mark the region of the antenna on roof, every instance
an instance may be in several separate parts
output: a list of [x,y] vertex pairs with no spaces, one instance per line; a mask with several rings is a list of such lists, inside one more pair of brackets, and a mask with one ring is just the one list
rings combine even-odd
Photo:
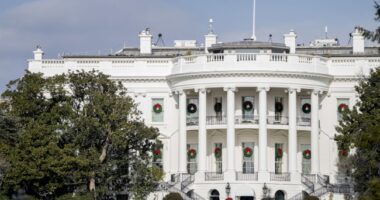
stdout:
[[158,38],[155,44],[154,42],[155,47],[156,46],[158,46],[158,45],[161,41],[162,46],[165,46],[165,43],[163,39],[163,34],[161,33],[158,34]]
[[269,35],[269,40],[268,41],[272,43],[272,36],[274,35],[270,34]]
[[325,26],[325,39],[328,39],[328,28],[329,27]]
[[251,39],[255,41],[256,41],[256,0],[253,0],[253,18],[252,35]]
[[213,20],[211,17],[209,20],[209,34],[213,34]]

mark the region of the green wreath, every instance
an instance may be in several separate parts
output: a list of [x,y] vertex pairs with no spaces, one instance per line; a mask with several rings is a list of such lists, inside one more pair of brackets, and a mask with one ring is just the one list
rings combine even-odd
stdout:
[[310,150],[307,150],[303,151],[303,157],[306,159],[310,159],[311,157],[311,151]]
[[155,159],[161,159],[162,157],[162,153],[161,149],[156,149],[153,151],[153,155]]
[[214,111],[217,112],[217,113],[222,111],[222,103],[218,103],[220,102],[216,103],[215,103],[214,107]]
[[278,148],[275,153],[276,158],[282,158],[283,156],[283,150],[280,148]]
[[248,101],[245,101],[243,104],[243,108],[245,111],[249,111],[253,110],[253,106],[252,102]]
[[189,149],[187,153],[188,157],[191,159],[197,158],[196,157],[197,153],[195,149]]
[[341,113],[348,108],[348,105],[343,103],[339,105],[338,108],[338,112]]
[[276,102],[275,105],[275,112],[282,112],[283,110],[283,104],[280,102]]
[[162,112],[163,108],[162,110],[162,105],[158,103],[153,106],[153,111],[158,114]]
[[189,113],[193,114],[197,112],[197,106],[194,104],[190,103],[189,105],[188,103],[187,109],[188,113]]
[[246,147],[246,149],[245,147],[243,151],[244,157],[250,158],[248,157],[251,157],[253,155],[253,151],[250,147]]
[[221,158],[222,154],[222,152],[221,148],[218,148],[218,147],[214,149],[214,152],[215,158]]
[[311,112],[311,105],[309,103],[305,103],[304,105],[303,103],[302,110],[305,114],[307,114]]

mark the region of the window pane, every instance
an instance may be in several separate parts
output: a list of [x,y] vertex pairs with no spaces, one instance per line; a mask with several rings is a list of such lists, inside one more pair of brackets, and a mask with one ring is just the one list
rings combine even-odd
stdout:
[[[311,172],[311,159],[305,159],[302,154],[302,172],[304,174],[310,174]],[[301,151],[302,153],[306,150],[310,150],[311,146],[310,144],[301,144]]]
[[[163,98],[154,98],[156,99],[152,99],[152,122],[163,122],[164,120],[164,102]],[[157,108],[160,107],[161,109]]]
[[[223,162],[222,156],[221,156],[218,158],[215,157],[216,165],[216,173],[221,173],[219,174],[223,173],[223,166],[222,162],[223,164],[222,160]],[[215,149],[214,150],[217,148],[220,148],[222,151],[222,143],[215,143],[214,146]]]
[[[244,174],[253,174],[254,172],[254,154],[252,153],[252,156],[250,157],[245,157],[243,152],[243,163],[242,170]],[[244,152],[245,148],[249,147],[250,148],[251,148],[253,152],[254,146],[254,143],[252,142],[244,142],[242,143],[243,151]]]
[[277,157],[276,155],[277,155],[276,151],[279,149],[281,149],[283,152],[283,144],[276,143],[275,145],[275,173],[277,174],[281,174],[282,172],[282,155],[281,157]]

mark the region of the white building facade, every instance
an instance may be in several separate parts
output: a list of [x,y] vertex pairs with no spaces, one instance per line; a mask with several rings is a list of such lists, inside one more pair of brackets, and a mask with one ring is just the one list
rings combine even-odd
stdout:
[[[357,100],[354,87],[362,77],[368,75],[370,70],[380,65],[380,56],[377,47],[365,47],[363,37],[357,28],[353,31],[353,46],[323,45],[306,47],[296,45],[296,35],[294,31],[284,35],[284,44],[249,40],[239,42],[217,43],[217,36],[211,31],[205,37],[205,47],[197,46],[194,41],[176,41],[175,47],[160,47],[152,45],[152,36],[148,28],[140,33],[140,48],[125,48],[113,55],[95,56],[66,56],[56,59],[45,59],[40,48],[34,51],[34,59],[29,60],[28,70],[50,76],[76,70],[90,70],[95,69],[111,76],[112,79],[122,81],[127,88],[131,97],[135,99],[147,125],[156,127],[160,130],[162,145],[158,151],[154,151],[154,163],[162,167],[165,172],[164,187],[149,198],[158,199],[168,191],[180,192],[185,199],[224,199],[228,196],[241,200],[260,199],[267,196],[277,199],[300,199],[303,192],[324,198],[341,195],[341,187],[332,187],[345,184],[337,170],[339,150],[334,140],[335,128],[341,115],[340,111],[355,104]],[[330,188],[339,188],[334,191]]]

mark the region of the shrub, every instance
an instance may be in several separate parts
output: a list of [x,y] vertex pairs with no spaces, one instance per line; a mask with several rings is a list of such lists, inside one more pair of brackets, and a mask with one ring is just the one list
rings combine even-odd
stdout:
[[169,194],[165,196],[163,200],[183,200],[183,199],[179,193],[169,193]]
[[305,200],[319,200],[319,198],[314,196],[308,196],[303,199]]

